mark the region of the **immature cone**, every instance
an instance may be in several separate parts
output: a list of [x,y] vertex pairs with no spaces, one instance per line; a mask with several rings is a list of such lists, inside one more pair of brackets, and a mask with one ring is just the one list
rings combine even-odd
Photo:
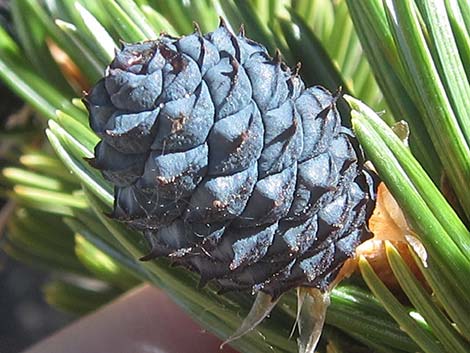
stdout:
[[307,286],[326,289],[345,260],[354,253],[355,247],[369,235],[364,225],[373,207],[374,182],[362,165],[350,131],[340,125],[340,117],[335,105],[336,97],[322,87],[304,88],[303,81],[278,58],[271,58],[263,46],[248,39],[243,34],[233,35],[223,23],[217,30],[204,36],[198,32],[178,39],[163,35],[157,40],[125,45],[110,65],[105,78],[98,82],[85,99],[89,110],[91,127],[102,139],[95,149],[96,158],[92,162],[115,187],[114,217],[143,232],[153,247],[146,260],[163,255],[201,274],[202,282],[215,279],[223,290],[261,290],[276,297],[292,287]]

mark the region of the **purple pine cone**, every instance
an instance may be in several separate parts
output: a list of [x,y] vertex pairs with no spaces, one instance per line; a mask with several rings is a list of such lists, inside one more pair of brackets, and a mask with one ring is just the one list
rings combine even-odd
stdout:
[[303,81],[278,58],[271,58],[263,46],[248,39],[242,34],[234,35],[222,24],[217,30],[204,36],[197,32],[178,39],[163,35],[157,40],[125,45],[110,65],[105,78],[99,81],[85,99],[90,115],[91,128],[102,138],[95,150],[96,157],[92,162],[115,187],[115,203],[113,217],[144,233],[152,247],[146,261],[163,255],[200,274],[202,282],[214,280],[225,290],[260,290],[276,297],[292,287],[309,286],[325,290],[335,277],[345,260],[353,254],[357,245],[369,237],[366,223],[374,207],[375,183],[371,174],[362,167],[362,158],[351,131],[340,125],[340,117],[335,104],[337,97],[318,85],[305,89]]

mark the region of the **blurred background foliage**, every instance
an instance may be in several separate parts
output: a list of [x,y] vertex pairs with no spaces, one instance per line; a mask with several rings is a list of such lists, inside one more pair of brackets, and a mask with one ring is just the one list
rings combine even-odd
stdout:
[[[0,34],[0,79],[24,101],[2,92],[0,144],[0,193],[6,202],[0,214],[0,224],[5,233],[0,248],[11,257],[48,273],[50,280],[43,288],[44,298],[53,306],[79,316],[95,309],[145,280],[167,291],[199,324],[225,339],[239,326],[253,299],[250,294],[217,294],[212,286],[198,290],[195,275],[171,266],[165,259],[143,264],[137,260],[146,250],[140,236],[106,217],[113,203],[112,187],[83,159],[91,156],[98,139],[88,127],[87,114],[80,99],[86,90],[100,78],[121,43],[157,38],[162,31],[176,36],[192,33],[196,21],[204,33],[216,29],[221,15],[235,32],[243,25],[249,37],[266,45],[272,54],[278,47],[289,67],[300,63],[300,72],[307,85],[320,84],[332,91],[340,90],[348,96],[339,103],[346,124],[351,124],[367,155],[404,213],[400,239],[390,240],[385,233],[379,247],[360,254],[357,273],[333,290],[319,352],[470,352],[470,283],[470,238],[468,228],[470,213],[470,124],[468,104],[470,96],[470,3],[465,0],[286,0],[282,1],[266,0],[18,0],[2,6]],[[253,332],[232,343],[241,352],[296,352],[296,339],[288,337],[296,317],[296,293],[286,294],[270,317]],[[376,266],[379,261],[395,279],[396,287],[391,288]],[[417,266],[420,276],[409,270]]]

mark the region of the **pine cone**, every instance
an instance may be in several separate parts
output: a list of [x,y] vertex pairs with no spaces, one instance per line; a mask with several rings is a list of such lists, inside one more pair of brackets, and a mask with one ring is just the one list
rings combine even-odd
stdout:
[[85,99],[90,115],[90,126],[102,139],[95,149],[95,158],[92,162],[115,187],[115,201],[113,217],[143,232],[153,248],[145,260],[165,256],[199,273],[203,283],[214,278],[223,290],[260,290],[276,297],[292,287],[309,286],[325,290],[348,257],[352,256],[357,245],[370,236],[365,224],[373,209],[375,184],[370,174],[364,168],[351,131],[341,125],[336,105],[337,96],[318,86],[305,89],[302,80],[277,57],[271,58],[263,46],[246,38],[244,34],[233,35],[223,23],[218,29],[204,36],[198,32],[178,39],[163,35],[156,40],[124,45],[109,67],[105,78],[98,82]]

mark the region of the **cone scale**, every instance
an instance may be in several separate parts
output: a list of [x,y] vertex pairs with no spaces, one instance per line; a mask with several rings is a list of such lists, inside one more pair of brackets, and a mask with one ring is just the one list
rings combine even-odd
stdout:
[[370,236],[366,224],[374,205],[375,184],[370,173],[363,168],[361,154],[350,130],[342,126],[336,103],[337,97],[318,85],[307,89],[296,71],[292,72],[277,55],[272,59],[263,46],[245,37],[243,33],[235,35],[223,24],[214,32],[204,35],[198,32],[178,39],[164,35],[155,40],[124,45],[108,68],[105,77],[92,88],[85,99],[90,115],[90,125],[101,139],[95,150],[95,157],[91,162],[115,188],[114,218],[142,232],[152,248],[143,260],[166,257],[200,274],[202,283],[212,280],[218,283],[222,291],[236,290],[261,291],[275,298],[293,287],[310,287],[325,291],[334,279],[345,260],[354,254],[355,247]]

